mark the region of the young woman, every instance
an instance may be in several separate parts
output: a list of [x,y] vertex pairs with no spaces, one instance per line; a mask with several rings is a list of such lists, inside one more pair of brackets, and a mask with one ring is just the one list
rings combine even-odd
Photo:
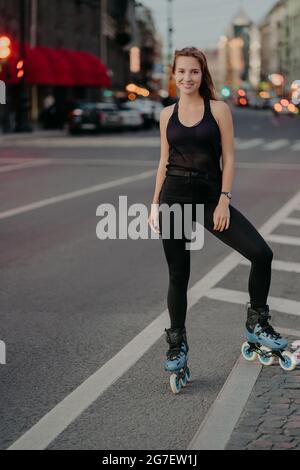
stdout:
[[[234,137],[232,115],[229,107],[225,102],[216,100],[213,84],[205,56],[198,48],[190,47],[175,52],[173,72],[180,95],[179,100],[174,104],[165,108],[161,113],[160,121],[161,143],[161,155],[157,173],[155,190],[149,220],[149,224],[156,233],[162,233],[162,219],[159,205],[164,203],[170,206],[175,203],[179,204],[184,212],[184,204],[191,204],[193,208],[193,220],[195,220],[195,205],[204,204],[204,227],[218,238],[250,260],[251,268],[248,287],[250,299],[247,309],[246,337],[251,344],[261,344],[275,350],[283,350],[287,345],[287,341],[276,332],[269,323],[269,309],[267,302],[271,276],[272,250],[255,228],[231,203],[231,190],[234,173]],[[190,273],[190,250],[186,249],[186,237],[174,238],[171,217],[171,237],[162,238],[163,247],[169,270],[169,285],[167,302],[171,325],[169,329],[165,329],[167,341],[169,345],[165,367],[170,372],[186,367],[188,347],[185,325],[187,306],[187,290]],[[219,165],[222,156],[222,171]],[[244,352],[251,355],[251,349]]]

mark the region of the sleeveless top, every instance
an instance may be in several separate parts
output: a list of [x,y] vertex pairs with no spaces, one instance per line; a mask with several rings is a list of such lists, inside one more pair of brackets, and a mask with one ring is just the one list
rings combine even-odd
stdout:
[[169,159],[166,168],[179,168],[183,169],[210,173],[220,178],[222,174],[220,166],[220,158],[222,153],[221,136],[219,127],[211,111],[209,98],[204,98],[204,114],[201,121],[190,127],[185,126],[179,121],[178,112],[178,100],[176,103],[172,114],[168,123],[166,133],[169,146]]

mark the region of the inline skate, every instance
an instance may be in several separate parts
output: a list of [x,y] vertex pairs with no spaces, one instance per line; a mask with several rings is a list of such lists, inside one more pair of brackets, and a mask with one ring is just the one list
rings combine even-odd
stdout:
[[185,327],[183,328],[169,329],[165,329],[166,335],[166,342],[170,345],[169,349],[166,354],[167,358],[165,362],[165,370],[172,373],[170,377],[170,386],[173,393],[176,394],[180,392],[181,388],[186,386],[189,381],[191,380],[190,371],[187,365],[189,347],[187,341],[186,335],[186,331]]
[[241,351],[243,356],[247,361],[254,361],[258,357],[261,364],[264,365],[269,366],[273,364],[276,357],[278,357],[281,368],[286,371],[291,371],[295,369],[297,365],[294,355],[289,351],[287,351],[288,341],[275,331],[268,321],[271,317],[269,314],[269,306],[267,305],[255,308],[248,302],[246,305],[247,314],[246,333],[247,342],[243,343]]

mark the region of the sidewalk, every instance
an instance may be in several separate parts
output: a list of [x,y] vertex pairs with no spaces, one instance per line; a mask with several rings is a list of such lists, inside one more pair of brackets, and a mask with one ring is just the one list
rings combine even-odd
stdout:
[[10,142],[18,140],[28,140],[36,138],[42,138],[46,137],[50,138],[63,137],[67,136],[68,134],[66,129],[60,130],[48,130],[36,129],[32,131],[34,132],[17,133],[13,133],[15,132],[5,134],[1,132],[0,133],[0,143],[5,142]]
[[[292,372],[284,372],[276,359],[274,365],[268,367],[264,366],[252,391],[248,401],[227,445],[225,450],[300,450],[300,365]],[[291,344],[297,337],[288,337]]]

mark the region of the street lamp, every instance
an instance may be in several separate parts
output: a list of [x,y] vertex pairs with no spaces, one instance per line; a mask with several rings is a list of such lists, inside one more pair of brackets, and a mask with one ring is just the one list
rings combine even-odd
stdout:
[[11,54],[11,43],[10,39],[6,36],[0,36],[0,60],[6,61],[10,56]]

